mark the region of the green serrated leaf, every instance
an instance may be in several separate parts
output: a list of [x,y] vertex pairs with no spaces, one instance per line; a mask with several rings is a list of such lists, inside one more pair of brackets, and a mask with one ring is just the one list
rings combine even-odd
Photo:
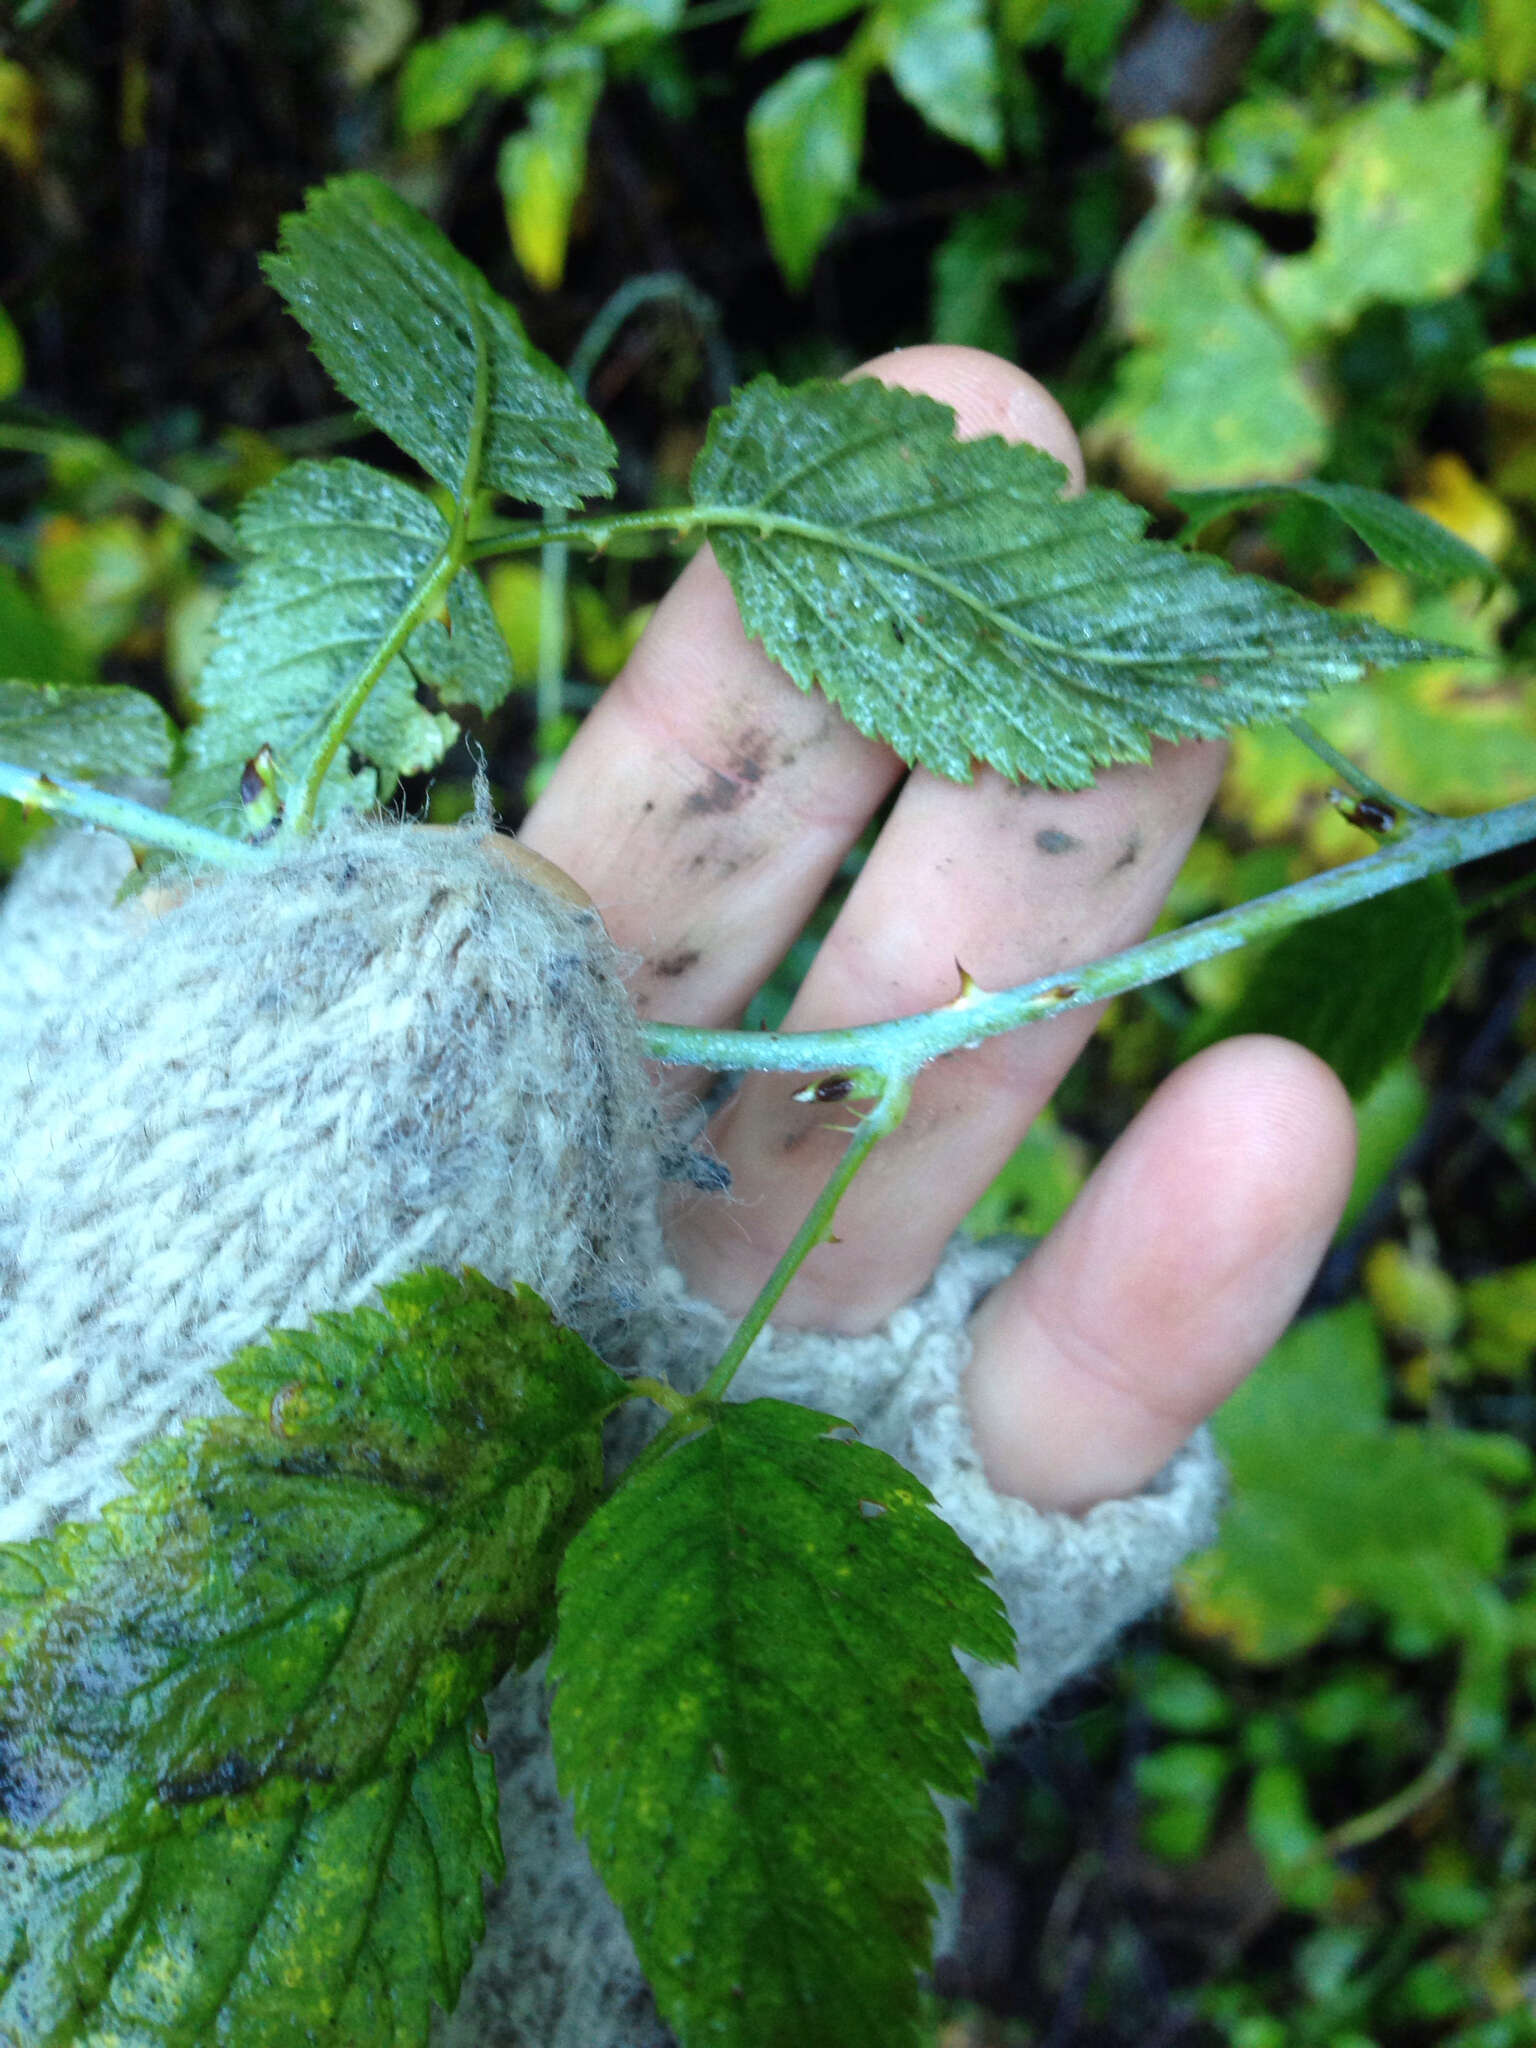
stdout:
[[797,291],[807,283],[821,247],[856,189],[864,132],[865,80],[857,67],[815,57],[795,66],[760,96],[747,119],[747,146],[753,181],[761,206],[770,245],[788,284]]
[[826,1434],[843,1425],[805,1409],[765,1400],[720,1409],[705,1432],[639,1467],[573,1544],[562,1572],[552,1725],[558,1766],[599,1871],[622,1909],[663,2014],[684,2043],[743,2048],[790,2040],[810,2048],[892,2048],[912,2039],[932,1906],[925,1882],[947,1876],[943,1826],[929,1792],[970,1793],[982,1725],[951,1646],[1000,1662],[1011,1656],[1010,1630],[977,1564],[932,1509],[928,1492],[882,1452]]
[[1217,1015],[1194,1034],[1194,1045],[1249,1033],[1272,1033],[1298,1041],[1327,1061],[1357,1100],[1368,1094],[1382,1074],[1415,1043],[1426,1017],[1445,999],[1461,959],[1464,929],[1457,894],[1447,875],[1434,875],[1368,901],[1311,921],[1284,935],[1265,953],[1233,1007]]
[[152,699],[125,686],[2,680],[0,684],[0,757],[44,774],[84,780],[161,776],[169,772],[176,731],[168,717]]
[[135,1490],[95,1521],[8,1551],[9,1579],[31,1558],[47,1583],[0,1616],[0,1836],[34,1847],[91,1837],[100,1851],[209,1822],[260,1787],[269,1814],[399,1770],[457,1724],[507,1668],[542,1648],[556,1567],[567,1539],[595,1500],[601,1477],[600,1425],[626,1387],[528,1288],[508,1294],[478,1276],[427,1271],[382,1290],[382,1310],[360,1309],[241,1353],[218,1377],[240,1413],[152,1443],[127,1470]]
[[1286,713],[1329,684],[1356,677],[1374,663],[1408,661],[1431,651],[1363,619],[1324,610],[1268,583],[1144,537],[1146,514],[1109,491],[1064,498],[1062,467],[1038,449],[993,438],[957,443],[950,408],[867,379],[786,389],[762,377],[715,417],[693,474],[694,494],[748,627],[803,689],[818,684],[859,730],[885,740],[903,758],[966,782],[977,758],[1011,777],[1064,787],[1085,787],[1100,764],[1149,758],[1151,738],[1207,737]]
[[1259,484],[1226,489],[1170,492],[1171,501],[1189,516],[1182,540],[1189,540],[1214,521],[1234,512],[1299,499],[1323,505],[1336,514],[1373,552],[1383,564],[1438,587],[1474,577],[1489,586],[1498,580],[1499,571],[1485,556],[1435,519],[1384,493],[1349,484],[1307,480],[1289,484]]
[[503,1874],[495,1780],[476,1717],[445,1730],[427,1754],[323,1807],[305,1799],[273,1816],[244,1801],[221,1826],[100,1855],[75,1847],[0,1852],[0,2037],[38,2048],[214,2048],[294,2048],[426,2048],[432,2004],[450,2009],[484,1924],[482,1884]]
[[[194,687],[200,718],[186,736],[184,757],[173,780],[173,809],[237,835],[245,829],[239,790],[244,765],[266,745],[275,758],[279,796],[294,797],[330,716],[448,545],[448,527],[431,500],[398,480],[349,459],[295,464],[241,505],[238,529],[251,558],[217,620],[219,638]],[[427,710],[417,699],[417,682],[429,683],[445,702],[494,709],[514,683],[509,657],[479,580],[467,569],[450,586],[446,621],[425,621],[381,678],[347,737],[358,771],[338,757],[321,800],[321,816],[344,804],[368,805],[401,775],[429,769],[440,760],[459,729],[448,715]]]
[[1186,1566],[1180,1591],[1187,1620],[1200,1632],[1221,1638],[1253,1663],[1277,1663],[1318,1642],[1342,1613],[1357,1606],[1415,1628],[1431,1643],[1473,1627],[1491,1575],[1499,1569],[1507,1542],[1506,1514],[1495,1494],[1458,1454],[1461,1431],[1387,1421],[1387,1364],[1370,1308],[1358,1302],[1298,1324],[1216,1417],[1215,1432],[1231,1473],[1232,1492],[1219,1544]]
[[268,274],[310,336],[316,352],[341,390],[417,462],[463,502],[479,486],[547,507],[573,507],[586,497],[611,495],[616,454],[610,435],[561,371],[530,346],[515,312],[430,222],[376,178],[354,172],[311,192],[304,212],[284,217],[280,253],[265,260]]

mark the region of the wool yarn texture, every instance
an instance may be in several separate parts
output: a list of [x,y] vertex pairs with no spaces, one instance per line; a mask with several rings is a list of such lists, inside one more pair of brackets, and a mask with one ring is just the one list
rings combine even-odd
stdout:
[[[679,1152],[646,1074],[619,956],[595,913],[558,900],[488,855],[484,819],[450,832],[347,822],[252,871],[190,889],[162,916],[111,902],[127,858],[108,841],[62,831],[29,860],[0,903],[0,946],[12,976],[0,1012],[0,1114],[11,1139],[0,1175],[0,1540],[23,1540],[120,1493],[119,1466],[146,1440],[225,1405],[209,1370],[269,1329],[367,1301],[379,1286],[421,1265],[473,1266],[501,1284],[526,1281],[620,1369],[662,1373],[687,1392],[701,1385],[732,1326],[665,1265],[657,1198]],[[962,1386],[971,1310],[1020,1250],[956,1243],[925,1292],[865,1337],[767,1330],[733,1384],[733,1398],[770,1394],[840,1414],[914,1470],[997,1580],[1024,1649],[1016,1669],[978,1673],[984,1719],[996,1733],[1015,1724],[1163,1595],[1180,1559],[1213,1536],[1221,1476],[1207,1442],[1197,1437],[1142,1494],[1070,1518],[992,1493],[970,1435]],[[597,1882],[555,1786],[538,1673],[506,1680],[491,1703],[509,1873],[457,2010],[433,2035],[446,2048],[656,2048],[667,2041],[618,1915]],[[621,1414],[611,1450],[615,1470],[639,1447],[644,1427],[634,1407]],[[18,1881],[13,1858],[0,1852],[0,1880]]]

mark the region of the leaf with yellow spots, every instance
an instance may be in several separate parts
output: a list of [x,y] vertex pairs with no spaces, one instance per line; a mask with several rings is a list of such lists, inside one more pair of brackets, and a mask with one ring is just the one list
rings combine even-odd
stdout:
[[238,1810],[220,1827],[132,1844],[104,1857],[78,1845],[23,1852],[0,1849],[0,2039],[41,2048],[185,2048],[188,2043],[259,2048],[426,2048],[433,2004],[450,2010],[484,1924],[483,1882],[503,1874],[495,1777],[476,1721],[448,1728],[419,1763],[403,1765],[328,1805],[307,1797],[285,1812]]
[[572,1545],[562,1571],[552,1727],[558,1768],[599,1871],[621,1908],[663,2014],[685,2047],[756,2048],[773,2041],[809,2048],[897,2048],[916,2039],[919,1967],[926,1963],[933,1906],[927,1886],[948,1876],[943,1824],[930,1792],[970,1794],[982,1724],[954,1649],[1001,1662],[1013,1651],[1007,1622],[975,1559],[934,1512],[927,1490],[885,1454],[839,1435],[833,1418],[772,1400],[720,1407],[702,1433],[643,1460]]
[[1481,88],[1470,85],[1427,103],[1410,97],[1372,99],[1337,126],[1335,152],[1317,187],[1318,234],[1309,251],[1273,263],[1263,276],[1264,293],[1283,321],[1298,333],[1345,329],[1373,301],[1409,304],[1444,299],[1462,288],[1476,272],[1493,234],[1504,146],[1486,111]]
[[135,1490],[92,1523],[66,1525],[55,1537],[0,1549],[0,1842],[38,1851],[90,1842],[102,1857],[126,1844],[233,1823],[258,1797],[265,1816],[323,1802],[409,1765],[473,1710],[507,1669],[536,1655],[547,1641],[554,1577],[567,1539],[598,1497],[603,1417],[626,1397],[626,1387],[528,1288],[507,1293],[477,1275],[425,1271],[382,1290],[382,1307],[329,1317],[241,1353],[218,1377],[239,1411],[150,1444],[127,1469]]

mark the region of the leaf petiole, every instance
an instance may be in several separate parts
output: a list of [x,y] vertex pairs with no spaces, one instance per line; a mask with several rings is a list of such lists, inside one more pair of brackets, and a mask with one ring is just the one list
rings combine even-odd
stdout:
[[882,1074],[863,1073],[856,1092],[877,1094],[873,1107],[862,1114],[843,1155],[796,1234],[740,1324],[698,1398],[702,1401],[721,1399],[743,1360],[809,1253],[830,1237],[834,1214],[851,1181],[877,1143],[900,1127],[910,1105],[913,1067]]

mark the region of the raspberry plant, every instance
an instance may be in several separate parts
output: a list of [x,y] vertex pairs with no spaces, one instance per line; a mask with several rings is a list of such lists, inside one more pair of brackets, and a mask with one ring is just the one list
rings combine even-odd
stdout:
[[[944,1830],[929,1793],[971,1790],[982,1728],[954,1651],[1005,1661],[1009,1633],[978,1565],[895,1461],[840,1434],[837,1418],[771,1401],[725,1405],[730,1378],[871,1147],[901,1121],[916,1070],[946,1050],[1151,980],[1256,936],[1292,932],[1272,971],[1307,976],[1310,921],[1536,834],[1536,803],[1468,820],[1436,819],[1354,775],[1379,850],[1360,861],[1042,984],[989,994],[967,980],[946,1010],[857,1030],[786,1036],[645,1027],[657,1058],[828,1075],[826,1099],[863,1100],[844,1159],[700,1395],[618,1377],[529,1292],[429,1270],[385,1288],[381,1303],[241,1353],[218,1376],[234,1412],[144,1449],[105,1516],[0,1555],[0,2030],[33,2045],[309,2040],[411,2048],[457,1994],[502,1854],[480,1700],[505,1673],[552,1647],[561,1778],[683,2048],[784,2039],[881,2047],[912,2038]],[[185,734],[134,692],[68,684],[0,684],[0,792],[116,831],[193,866],[249,866],[437,763],[457,732],[452,707],[494,708],[512,676],[474,566],[489,557],[646,531],[712,543],[751,630],[791,675],[907,759],[964,781],[979,759],[1011,777],[1080,788],[1106,763],[1147,759],[1150,745],[1293,716],[1320,687],[1440,652],[1145,535],[1145,516],[1107,490],[1064,499],[1060,466],[1028,446],[957,441],[945,407],[874,383],[751,384],[715,417],[684,509],[588,511],[613,492],[614,446],[571,382],[529,346],[515,313],[426,221],[373,178],[350,176],[317,191],[268,268],[339,388],[427,475],[429,490],[350,459],[296,463],[241,509],[243,569]],[[1482,563],[1421,517],[1357,489],[1329,501],[1386,560],[1448,580]],[[632,1400],[660,1409],[659,1435],[611,1495],[601,1489],[602,1423]],[[165,813],[94,788],[92,780],[170,771]],[[1444,980],[1445,920],[1417,917],[1439,951],[1410,982],[1420,1012]],[[807,1729],[795,1705],[807,1671],[829,1720]],[[1397,1043],[1350,1048],[1364,1085]],[[486,495],[539,510],[487,528]],[[835,1575],[843,1630],[829,1645],[824,1613]],[[1233,501],[1190,503],[1192,532]],[[834,1896],[824,1941],[804,1932]]]

